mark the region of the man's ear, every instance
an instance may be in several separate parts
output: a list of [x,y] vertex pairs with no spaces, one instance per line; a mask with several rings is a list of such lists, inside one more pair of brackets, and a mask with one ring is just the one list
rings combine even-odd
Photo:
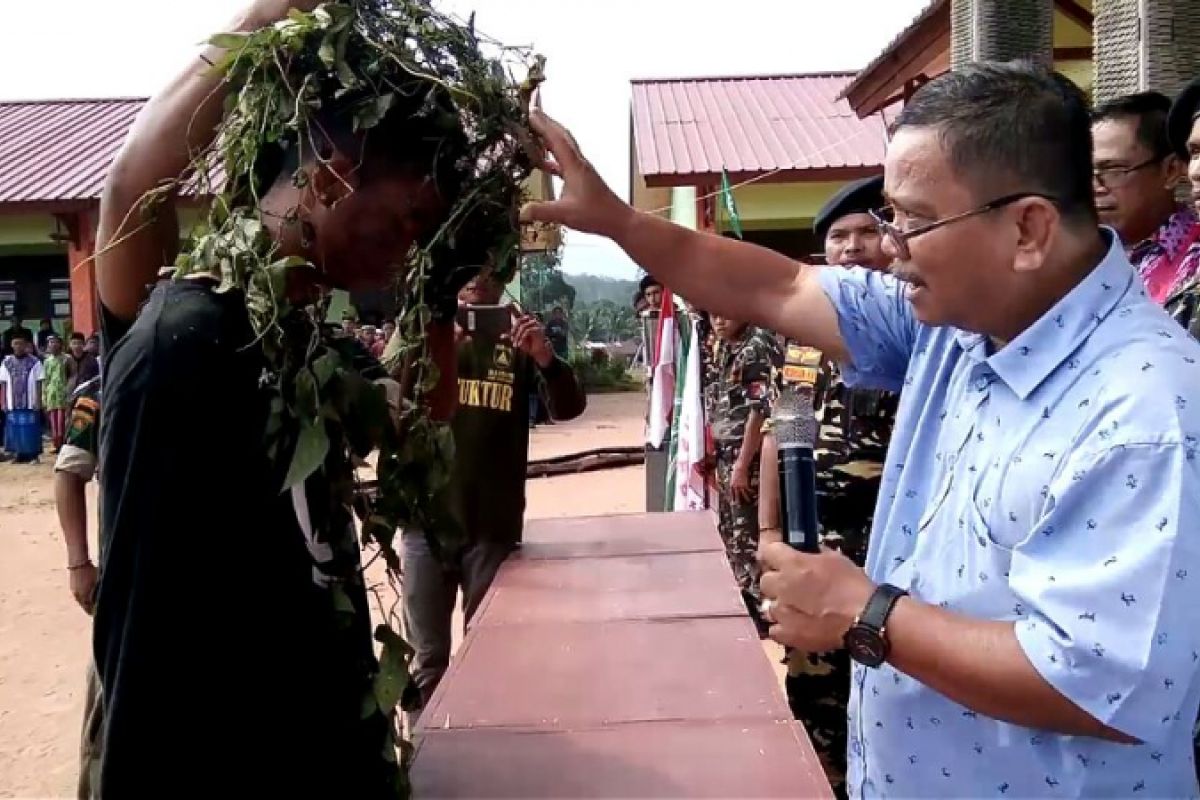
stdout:
[[1164,182],[1164,187],[1173,191],[1186,176],[1187,172],[1187,163],[1177,155],[1173,153],[1165,158],[1162,166]]
[[1018,236],[1014,265],[1014,269],[1019,272],[1031,272],[1041,268],[1051,250],[1061,218],[1059,211],[1051,202],[1038,198],[1031,198],[1019,203],[1017,209]]
[[330,157],[322,161],[315,161],[310,168],[311,186],[316,199],[325,207],[332,207],[349,195],[356,188],[358,178],[354,163],[342,153],[335,149]]

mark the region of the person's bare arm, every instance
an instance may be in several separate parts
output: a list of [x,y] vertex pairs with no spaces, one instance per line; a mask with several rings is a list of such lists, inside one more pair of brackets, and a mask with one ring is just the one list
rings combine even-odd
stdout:
[[760,533],[760,549],[768,544],[782,541],[779,499],[779,477],[777,467],[778,456],[776,439],[773,433],[767,433],[763,435],[760,451],[761,464],[760,473],[758,518]]
[[[226,93],[220,79],[208,64],[217,62],[226,52],[211,45],[151,100],[140,113],[108,173],[101,201],[97,237],[96,279],[99,298],[111,314],[127,322],[134,318],[147,290],[163,266],[172,263],[178,250],[178,222],[172,197],[157,207],[152,218],[146,219],[142,207],[147,193],[181,176],[197,153],[211,145],[222,116]],[[230,32],[250,32],[281,19],[291,7],[312,9],[319,0],[256,0],[229,25]]]
[[65,470],[55,471],[54,484],[56,507],[67,550],[67,560],[72,595],[87,614],[92,612],[98,572],[90,557],[87,527],[86,481],[80,476]]
[[577,230],[608,236],[624,249],[632,259],[690,302],[713,313],[757,324],[823,350],[837,360],[846,355],[835,310],[819,284],[817,267],[803,265],[769,249],[723,237],[689,230],[661,217],[637,212],[618,198],[608,187],[585,158],[569,132],[539,111],[530,115],[533,128],[542,137],[553,156],[543,168],[565,180],[561,199],[528,204],[522,211],[522,220],[563,224]]

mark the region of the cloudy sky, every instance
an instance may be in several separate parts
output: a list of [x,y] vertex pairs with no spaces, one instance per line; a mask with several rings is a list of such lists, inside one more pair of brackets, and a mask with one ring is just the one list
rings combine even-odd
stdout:
[[[477,12],[477,27],[508,44],[531,44],[548,58],[549,80],[543,91],[544,108],[572,129],[586,152],[617,192],[626,197],[628,180],[630,79],[634,78],[795,73],[859,68],[867,63],[927,4],[927,0],[558,0],[441,0],[440,7],[460,13]],[[0,99],[67,97],[142,96],[153,93],[195,50],[194,45],[227,22],[246,0],[65,0],[22,2],[4,2],[5,43],[0,49]],[[632,277],[636,269],[615,245],[592,237],[568,232],[564,268],[569,271]]]

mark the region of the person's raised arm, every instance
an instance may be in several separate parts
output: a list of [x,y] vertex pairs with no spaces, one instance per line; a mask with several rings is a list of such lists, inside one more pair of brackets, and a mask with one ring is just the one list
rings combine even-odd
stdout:
[[542,168],[565,181],[560,200],[530,203],[522,211],[523,221],[558,223],[580,231],[608,236],[626,251],[633,260],[691,302],[714,313],[760,325],[820,349],[839,360],[846,355],[835,309],[817,280],[820,268],[801,264],[771,250],[724,237],[692,231],[655,215],[639,213],[619,199],[588,162],[569,132],[539,111],[531,115],[532,128],[541,136],[553,157]]
[[[223,113],[225,94],[220,77],[209,67],[224,55],[223,49],[209,46],[148,103],[141,112],[110,169],[101,200],[97,236],[96,279],[100,300],[114,317],[131,322],[160,268],[173,262],[178,246],[178,222],[172,198],[158,206],[152,219],[146,219],[142,207],[148,193],[181,176],[196,155],[211,145]],[[314,9],[320,0],[256,0],[229,25],[229,32],[249,32],[281,20],[290,8]]]

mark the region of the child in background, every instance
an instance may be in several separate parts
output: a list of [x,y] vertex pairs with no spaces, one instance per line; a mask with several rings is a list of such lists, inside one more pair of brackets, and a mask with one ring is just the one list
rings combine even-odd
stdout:
[[43,402],[55,454],[62,448],[65,435],[67,414],[69,405],[69,385],[71,378],[71,361],[63,352],[63,344],[61,338],[56,335],[50,335],[46,341],[46,354],[42,363],[43,377]]
[[31,351],[33,347],[32,338],[21,333],[12,338],[13,353],[0,361],[0,403],[5,411],[5,450],[14,456],[16,463],[34,463],[41,451],[41,424],[39,414],[22,414],[17,412],[34,412],[42,407],[43,372],[41,362]]

